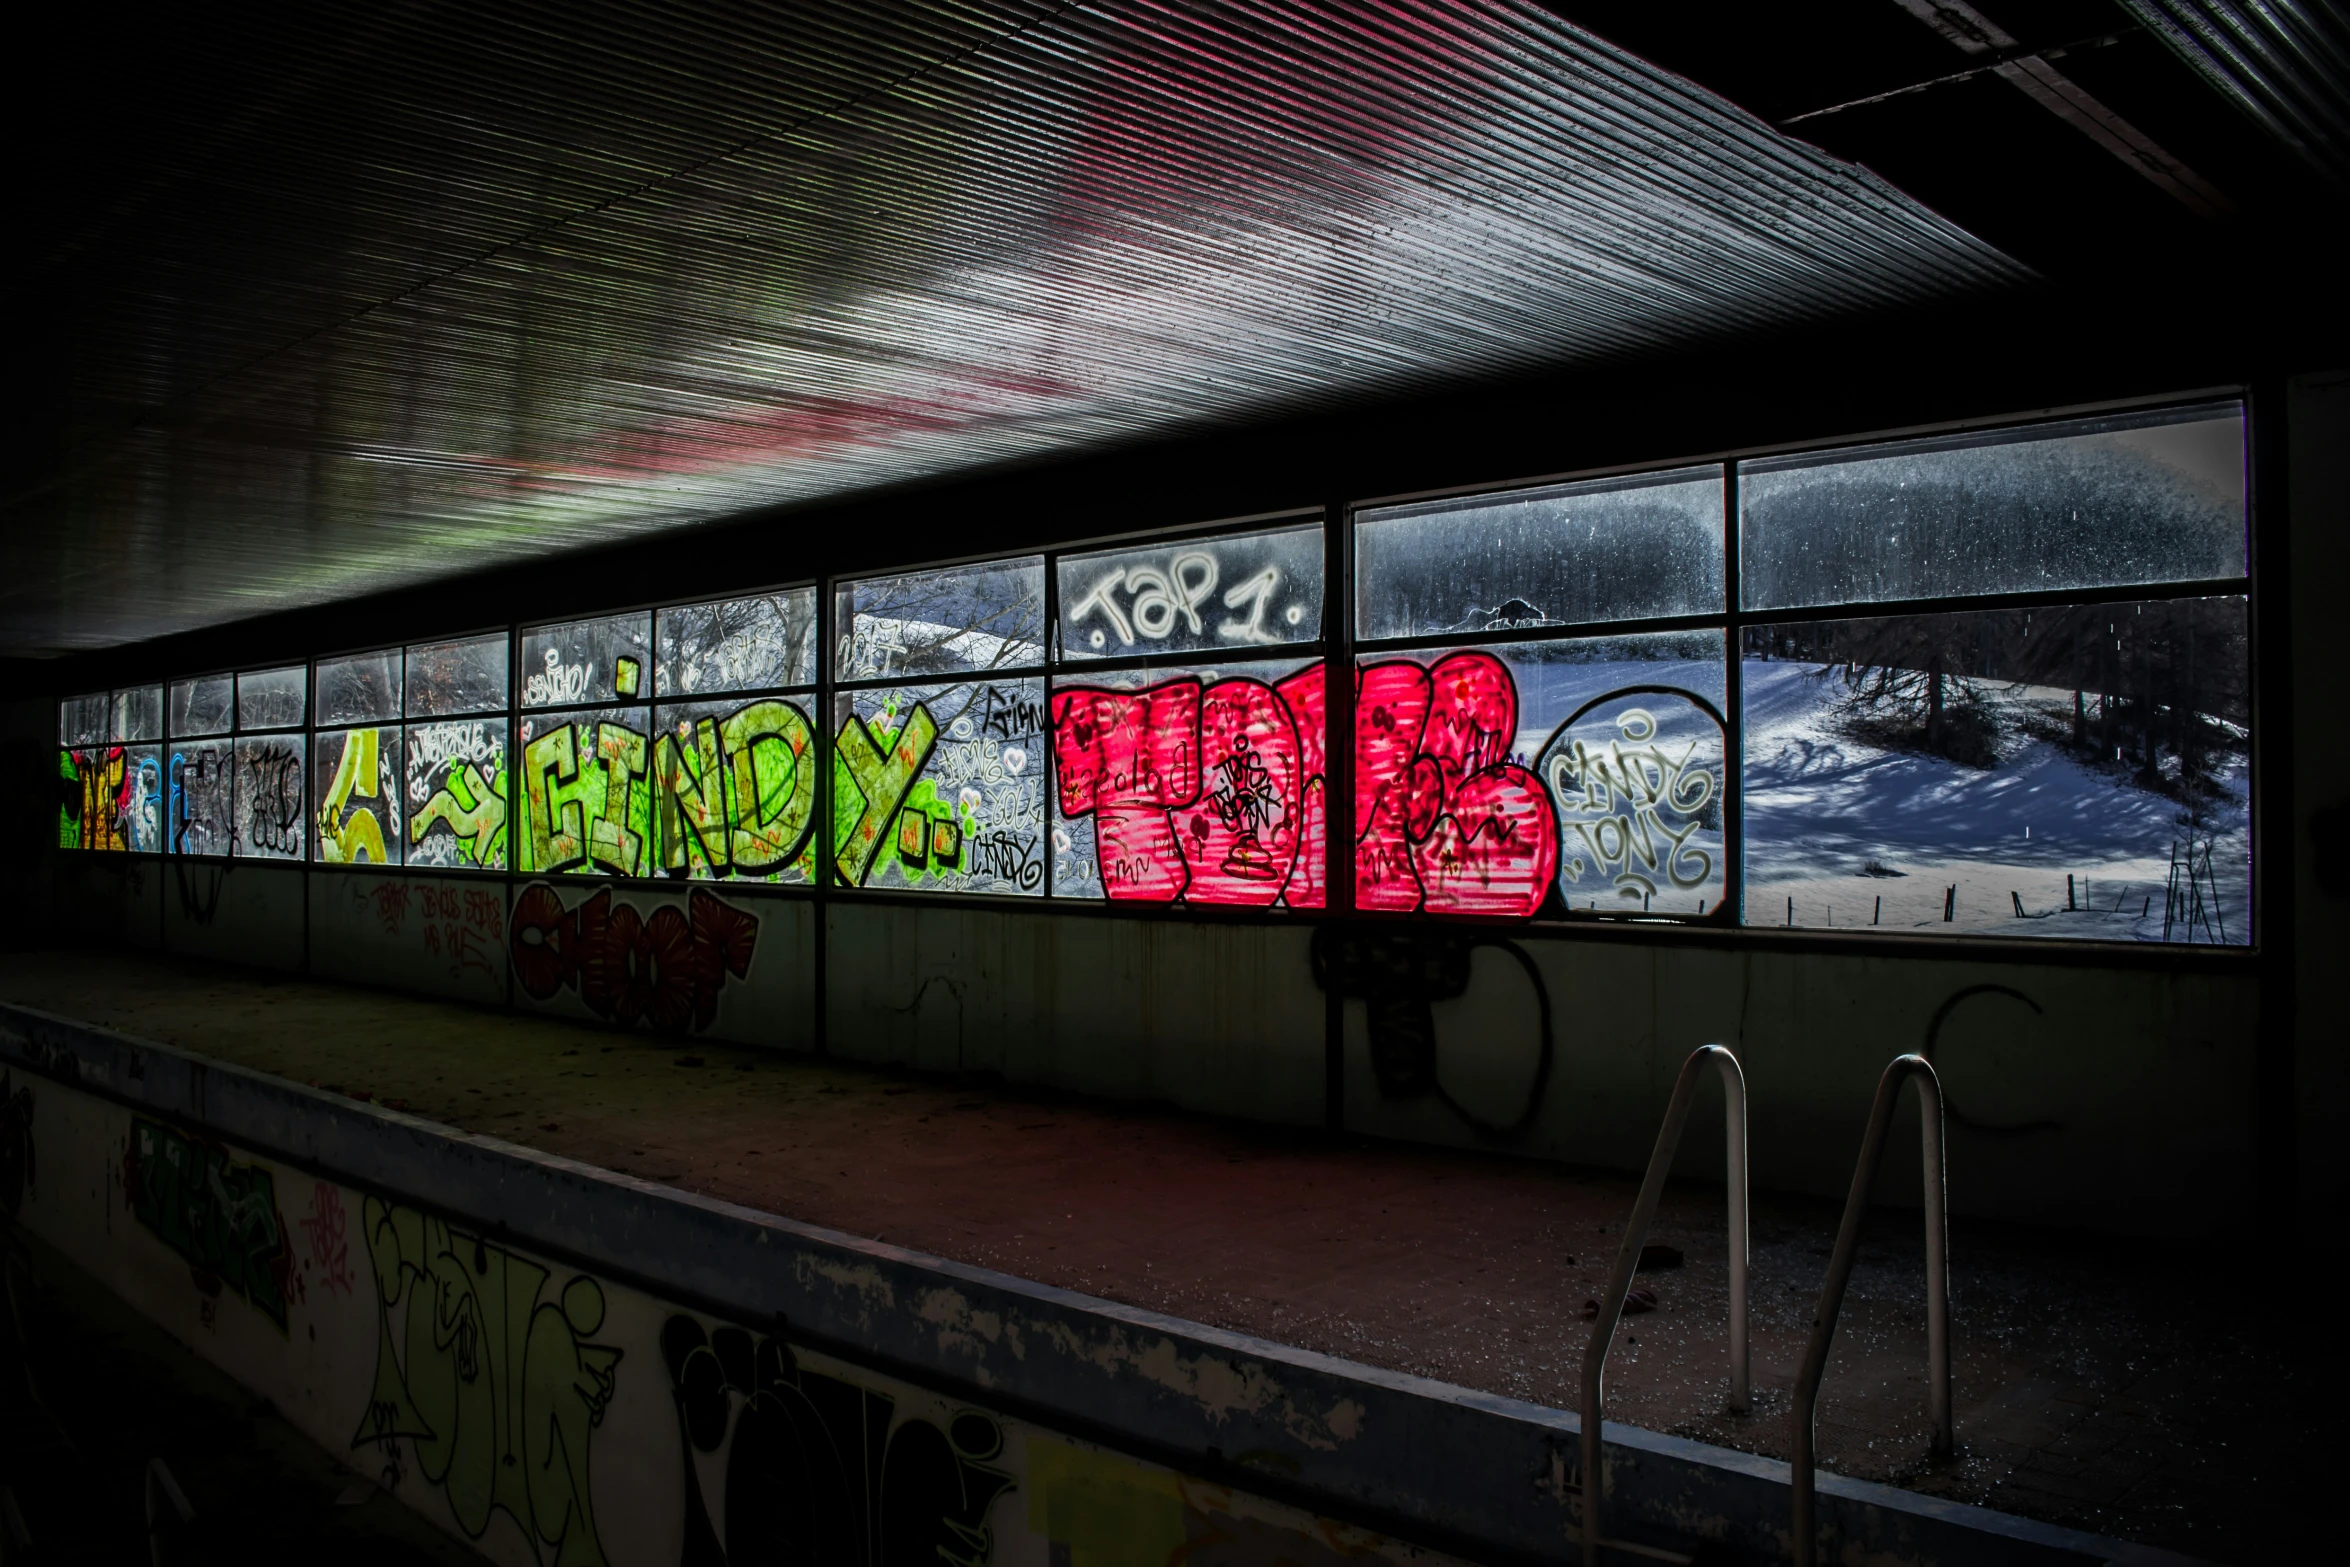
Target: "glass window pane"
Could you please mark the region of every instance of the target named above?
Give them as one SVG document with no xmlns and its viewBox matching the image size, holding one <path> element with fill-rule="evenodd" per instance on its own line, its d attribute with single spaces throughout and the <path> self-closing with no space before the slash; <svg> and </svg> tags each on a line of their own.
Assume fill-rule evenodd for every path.
<svg viewBox="0 0 2350 1567">
<path fill-rule="evenodd" d="M 108 738 L 118 742 L 156 741 L 162 737 L 162 688 L 156 685 L 115 691 L 112 695 Z"/>
<path fill-rule="evenodd" d="M 215 675 L 176 680 L 170 685 L 170 733 L 173 737 L 227 734 L 232 729 L 234 710 L 234 681 L 230 675 Z"/>
<path fill-rule="evenodd" d="M 1609 479 L 1383 508 L 1358 514 L 1355 533 L 1359 641 L 1531 626 L 1574 625 L 1714 612 L 1724 609 L 1724 482 L 1721 468 L 1710 465 L 1629 479 Z"/>
<path fill-rule="evenodd" d="M 841 583 L 836 590 L 836 674 L 842 680 L 934 676 L 1033 668 L 1042 662 L 1044 582 L 1042 556 Z"/>
<path fill-rule="evenodd" d="M 59 722 L 59 741 L 67 747 L 101 744 L 108 738 L 110 695 L 105 691 L 65 699 L 60 705 Z"/>
<path fill-rule="evenodd" d="M 305 721 L 306 672 L 300 665 L 275 670 L 239 673 L 236 678 L 237 698 L 237 726 L 240 732 L 267 729 L 298 727 Z"/>
<path fill-rule="evenodd" d="M 1057 783 L 1052 837 L 1054 894 L 1135 902 L 1319 908 L 1325 903 L 1324 665 L 1290 660 L 1147 670 L 1054 685 L 1051 710 Z"/>
<path fill-rule="evenodd" d="M 505 710 L 509 688 L 508 639 L 504 632 L 484 636 L 408 647 L 405 658 L 405 711 L 412 717 L 443 717 Z"/>
<path fill-rule="evenodd" d="M 836 698 L 844 717 L 835 737 L 834 838 L 838 874 L 847 885 L 1041 896 L 1045 889 L 1045 688 L 1041 678 L 858 690 Z"/>
<path fill-rule="evenodd" d="M 204 856 L 226 856 L 232 851 L 232 742 L 225 738 L 173 742 L 168 753 L 166 809 L 168 852 Z"/>
<path fill-rule="evenodd" d="M 318 805 L 317 859 L 328 864 L 399 864 L 401 857 L 401 730 L 392 726 L 320 732 L 313 739 L 313 788 Z"/>
<path fill-rule="evenodd" d="M 2229 578 L 2248 570 L 2242 405 L 2230 404 L 2110 417 L 1745 462 L 1739 472 L 1742 603 L 1756 609 Z"/>
<path fill-rule="evenodd" d="M 506 867 L 510 802 L 504 718 L 413 724 L 406 729 L 404 748 L 406 863 L 412 867 L 502 869 Z M 504 638 L 499 639 L 501 682 Z"/>
<path fill-rule="evenodd" d="M 816 590 L 811 586 L 715 603 L 671 607 L 658 612 L 658 694 L 678 696 L 808 685 L 815 681 Z"/>
<path fill-rule="evenodd" d="M 705 879 L 752 878 L 800 884 L 812 878 L 815 862 L 816 764 L 811 702 L 807 699 L 767 698 L 663 705 L 658 708 L 652 769 L 654 843 L 649 855 L 655 872 Z"/>
<path fill-rule="evenodd" d="M 537 715 L 519 725 L 520 765 L 516 798 L 520 819 L 513 839 L 517 869 L 534 873 L 648 875 L 647 851 L 651 822 L 649 707 L 626 707 Z"/>
<path fill-rule="evenodd" d="M 397 718 L 401 711 L 402 655 L 398 648 L 383 651 L 318 661 L 314 668 L 316 722 L 323 725 L 367 723 Z"/>
<path fill-rule="evenodd" d="M 1720 917 L 1726 886 L 1723 814 L 1725 635 L 1702 631 L 1517 643 L 1482 650 L 1432 651 L 1364 661 L 1358 675 L 1355 753 L 1357 906 L 1382 911 L 1528 916 L 1547 909 L 1652 917 Z"/>
<path fill-rule="evenodd" d="M 107 852 L 157 853 L 162 851 L 161 763 L 158 749 L 154 746 L 99 744 L 60 750 L 60 777 L 70 784 L 61 803 L 59 846 Z"/>
<path fill-rule="evenodd" d="M 2242 945 L 2250 940 L 2250 702 L 2246 599 L 2233 597 L 1924 615 L 1747 628 L 1743 646 L 1746 917 L 1751 924 Z"/>
<path fill-rule="evenodd" d="M 1070 661 L 1181 652 L 1231 651 L 1317 641 L 1322 633 L 1324 545 L 1321 526 L 1312 524 L 1268 531 L 1118 548 L 1059 558 L 1056 565 L 1061 621 L 1059 643 L 1061 658 Z"/>
<path fill-rule="evenodd" d="M 614 700 L 642 700 L 650 697 L 650 615 L 632 614 L 537 628 L 523 633 L 521 707 L 528 708 Z"/>
<path fill-rule="evenodd" d="M 303 744 L 299 735 L 238 738 L 234 750 L 232 852 L 239 856 L 300 860 L 304 853 L 305 833 Z"/>
</svg>

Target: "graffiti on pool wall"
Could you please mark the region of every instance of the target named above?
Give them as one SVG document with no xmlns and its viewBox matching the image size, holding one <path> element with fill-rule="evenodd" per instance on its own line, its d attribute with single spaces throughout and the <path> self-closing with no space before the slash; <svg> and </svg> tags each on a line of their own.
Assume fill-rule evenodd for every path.
<svg viewBox="0 0 2350 1567">
<path fill-rule="evenodd" d="M 602 888 L 567 910 L 557 887 L 536 882 L 518 894 L 510 925 L 510 951 L 514 978 L 533 999 L 545 1000 L 570 987 L 595 1014 L 628 1027 L 643 1018 L 657 1031 L 682 1034 L 707 1029 L 715 1019 L 718 997 L 727 977 L 747 978 L 758 936 L 759 917 L 700 888 L 693 889 L 683 907 L 664 901 L 648 915 Z"/>
<path fill-rule="evenodd" d="M 1325 798 L 1322 750 L 1324 673 L 1317 663 L 1275 684 L 1241 676 L 1207 684 L 1189 675 L 1139 690 L 1063 685 L 1052 696 L 1052 723 L 1062 814 L 1073 819 L 1091 818 L 1101 889 L 1112 900 L 1266 906 L 1284 898 L 1291 908 L 1321 908 Z"/>
<path fill-rule="evenodd" d="M 189 1265 L 200 1290 L 209 1298 L 225 1290 L 242 1298 L 282 1331 L 287 1327 L 288 1294 L 295 1289 L 285 1221 L 277 1206 L 273 1175 L 265 1166 L 232 1160 L 223 1146 L 139 1116 L 133 1122 L 122 1174 L 126 1202 L 135 1220 Z"/>
<path fill-rule="evenodd" d="M 1382 662 L 1359 670 L 1355 728 L 1356 906 L 1367 909 L 1531 917 L 1548 895 L 1560 853 L 1556 814 L 1537 775 L 1510 759 L 1519 714 L 1516 685 L 1507 667 L 1489 653 L 1453 653 L 1426 667 L 1407 661 Z"/>
<path fill-rule="evenodd" d="M 20 1210 L 25 1191 L 37 1183 L 32 1128 L 34 1097 L 31 1087 L 13 1089 L 9 1073 L 0 1069 L 0 1211 L 15 1216 Z"/>
<path fill-rule="evenodd" d="M 350 883 L 349 894 L 354 906 L 371 912 L 386 937 L 402 941 L 408 940 L 413 916 L 414 940 L 429 957 L 446 964 L 450 978 L 462 978 L 470 971 L 497 978 L 500 972 L 494 960 L 505 934 L 503 898 L 488 887 L 442 885 L 428 880 L 390 879 Z"/>
<path fill-rule="evenodd" d="M 447 1498 L 453 1517 L 468 1538 L 479 1540 L 499 1509 L 519 1524 L 537 1560 L 567 1567 L 595 1567 L 605 1561 L 590 1500 L 590 1445 L 614 1393 L 623 1350 L 589 1341 L 603 1326 L 606 1303 L 598 1280 L 578 1274 L 555 1290 L 548 1270 L 432 1216 L 369 1196 L 361 1209 L 376 1296 L 379 1333 L 373 1391 L 351 1446 L 379 1453 L 387 1487 L 399 1484 L 408 1462 Z"/>
<path fill-rule="evenodd" d="M 680 1567 L 744 1567 L 750 1563 L 805 1562 L 877 1567 L 980 1567 L 993 1559 L 994 1538 L 987 1519 L 997 1497 L 1014 1485 L 1012 1474 L 991 1465 L 1004 1443 L 995 1418 L 976 1410 L 958 1413 L 943 1427 L 928 1419 L 896 1417 L 895 1400 L 883 1393 L 802 1369 L 784 1341 L 725 1326 L 707 1332 L 694 1317 L 678 1313 L 662 1329 L 662 1348 L 677 1406 L 688 1504 Z M 696 1455 L 723 1452 L 724 1484 L 718 1509 L 710 1507 Z"/>
</svg>

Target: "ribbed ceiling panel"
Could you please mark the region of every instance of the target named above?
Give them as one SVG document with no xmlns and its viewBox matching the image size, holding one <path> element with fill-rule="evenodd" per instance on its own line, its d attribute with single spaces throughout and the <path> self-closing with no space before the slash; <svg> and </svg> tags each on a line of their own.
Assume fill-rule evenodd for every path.
<svg viewBox="0 0 2350 1567">
<path fill-rule="evenodd" d="M 2124 7 L 2227 99 L 2269 133 L 2342 188 L 2350 189 L 2350 19 L 2339 5 L 2313 0 L 2123 0 Z"/>
<path fill-rule="evenodd" d="M 193 89 L 161 94 L 141 163 L 50 237 L 43 288 L 68 304 L 76 442 L 62 478 L 19 480 L 6 508 L 20 568 L 0 590 L 6 642 L 19 650 L 100 645 L 404 583 L 641 530 L 989 463 L 1532 369 L 1601 361 L 2008 285 L 2023 269 L 1885 186 L 1547 15 L 1509 0 L 1395 0 L 1338 7 L 993 4 L 694 9 L 395 7 L 238 53 L 191 35 Z"/>
</svg>

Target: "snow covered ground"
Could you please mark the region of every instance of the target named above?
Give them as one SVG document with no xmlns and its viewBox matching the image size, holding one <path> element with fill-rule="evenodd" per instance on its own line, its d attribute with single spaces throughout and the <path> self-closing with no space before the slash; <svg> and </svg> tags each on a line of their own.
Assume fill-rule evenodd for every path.
<svg viewBox="0 0 2350 1567">
<path fill-rule="evenodd" d="M 1837 674 L 1809 664 L 1745 660 L 1742 667 L 1746 737 L 1744 784 L 1746 918 L 1749 923 L 1843 928 L 1863 926 L 2001 935 L 2163 941 L 2165 890 L 2174 843 L 2183 855 L 2189 831 L 2180 802 L 2074 760 L 2062 747 L 2021 733 L 2014 720 L 2031 707 L 2070 701 L 2070 692 L 1992 690 L 2004 718 L 2000 765 L 1986 771 L 1915 753 L 1885 750 L 1851 738 L 1835 710 L 1846 689 Z M 2171 941 L 2250 941 L 2249 778 L 2245 757 L 2215 758 L 2227 799 L 2207 808 L 2198 836 L 2215 837 L 2216 910 L 2206 884 L 2207 924 L 2171 932 Z M 1944 922 L 1945 896 L 1953 886 L 1952 919 Z M 2067 874 L 2073 878 L 2073 908 L 2067 908 Z"/>
</svg>

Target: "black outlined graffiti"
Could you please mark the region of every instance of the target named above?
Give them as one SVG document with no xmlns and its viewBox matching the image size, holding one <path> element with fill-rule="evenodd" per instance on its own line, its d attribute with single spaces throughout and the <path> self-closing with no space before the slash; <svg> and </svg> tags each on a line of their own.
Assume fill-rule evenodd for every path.
<svg viewBox="0 0 2350 1567">
<path fill-rule="evenodd" d="M 431 1216 L 368 1196 L 362 1210 L 378 1307 L 379 1335 L 374 1390 L 351 1447 L 378 1449 L 390 1484 L 403 1472 L 403 1442 L 426 1481 L 443 1489 L 456 1522 L 469 1539 L 479 1540 L 499 1509 L 519 1524 L 537 1560 L 565 1567 L 599 1567 L 606 1561 L 594 1520 L 589 1483 L 591 1442 L 614 1393 L 623 1350 L 588 1340 L 604 1325 L 605 1298 L 599 1281 L 579 1274 L 554 1291 L 549 1270 Z"/>
<path fill-rule="evenodd" d="M 1316 983 L 1326 990 L 1335 982 L 1344 994 L 1363 997 L 1374 1073 L 1383 1097 L 1403 1100 L 1432 1094 L 1481 1135 L 1496 1139 L 1516 1138 L 1532 1124 L 1544 1100 L 1555 1052 L 1551 1002 L 1539 968 L 1521 946 L 1505 938 L 1438 926 L 1345 929 L 1327 926 L 1315 932 L 1310 955 Z M 1489 946 L 1510 953 L 1526 975 L 1538 1005 L 1537 1057 L 1519 1116 L 1505 1124 L 1486 1120 L 1456 1100 L 1437 1076 L 1434 1001 L 1462 996 L 1469 988 L 1473 950 Z"/>
<path fill-rule="evenodd" d="M 2036 1015 L 2044 1013 L 2040 1004 L 2021 991 L 2002 984 L 1980 983 L 1959 988 L 1937 1007 L 1926 1028 L 1920 1053 L 1931 1063 L 1940 1039 L 1941 1030 L 1949 1018 L 1963 1003 L 1976 996 L 1989 995 L 2003 996 L 2022 1003 Z M 1961 1110 L 1950 1093 L 1946 1070 L 1937 1064 L 1937 1072 L 1944 1073 L 1942 1087 L 1945 1112 L 1949 1119 L 1974 1131 L 1997 1136 L 2016 1136 L 2061 1129 L 2061 1123 L 2046 1118 L 2007 1124 L 1989 1123 L 1975 1119 Z"/>
<path fill-rule="evenodd" d="M 885 1394 L 801 1369 L 784 1341 L 725 1326 L 707 1332 L 694 1317 L 678 1313 L 665 1323 L 661 1341 L 677 1408 L 688 1506 L 680 1567 L 748 1567 L 757 1563 L 806 1562 L 858 1567 L 980 1567 L 994 1559 L 988 1513 L 1014 1477 L 989 1463 L 1002 1452 L 1002 1433 L 994 1417 L 974 1410 L 955 1415 L 944 1428 L 924 1418 L 895 1418 L 895 1401 Z M 726 1453 L 722 1519 L 711 1515 L 694 1454 Z"/>
</svg>

